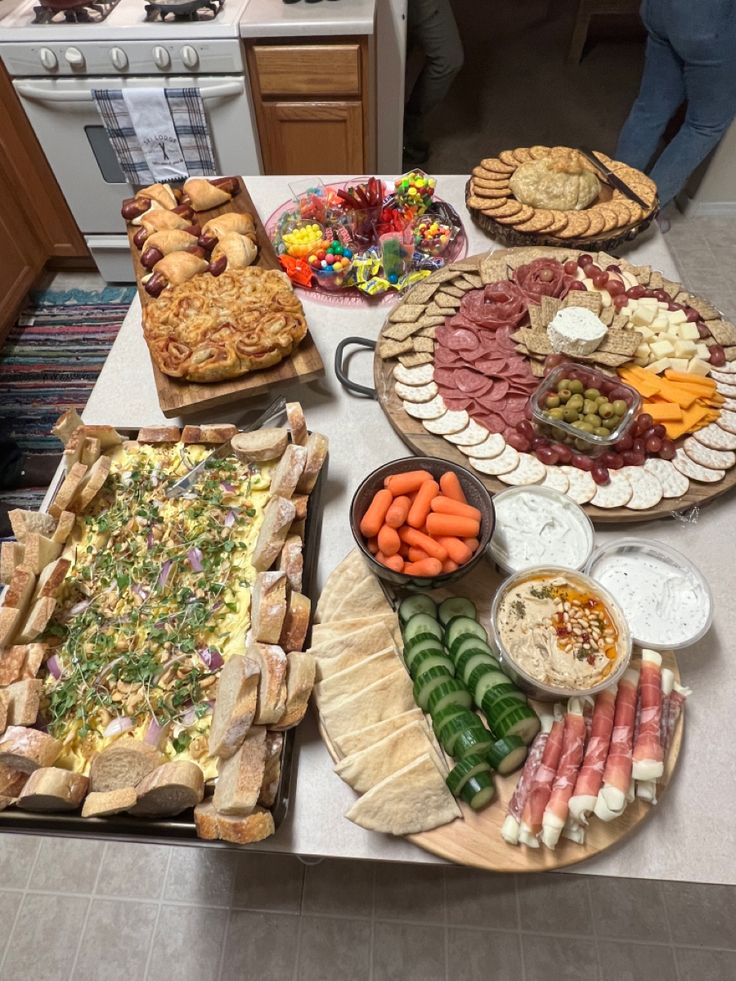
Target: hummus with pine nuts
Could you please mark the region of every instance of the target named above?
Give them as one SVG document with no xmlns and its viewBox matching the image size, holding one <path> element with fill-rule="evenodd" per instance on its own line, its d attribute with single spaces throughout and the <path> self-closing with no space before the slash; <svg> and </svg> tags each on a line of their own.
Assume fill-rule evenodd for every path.
<svg viewBox="0 0 736 981">
<path fill-rule="evenodd" d="M 571 578 L 551 574 L 533 576 L 515 584 L 505 592 L 497 608 L 496 629 L 499 639 L 512 662 L 533 679 L 545 685 L 584 692 L 601 684 L 610 676 L 626 652 L 626 644 L 607 605 L 601 596 Z"/>
</svg>

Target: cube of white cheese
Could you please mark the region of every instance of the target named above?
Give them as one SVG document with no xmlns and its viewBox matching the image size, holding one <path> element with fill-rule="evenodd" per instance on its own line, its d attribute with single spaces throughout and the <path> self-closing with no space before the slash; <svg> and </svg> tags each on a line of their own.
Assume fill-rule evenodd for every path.
<svg viewBox="0 0 736 981">
<path fill-rule="evenodd" d="M 687 371 L 689 360 L 686 358 L 680 358 L 674 357 L 669 359 L 669 367 L 673 370 L 683 373 Z"/>
<path fill-rule="evenodd" d="M 670 367 L 670 358 L 661 358 L 645 366 L 645 370 L 650 371 L 656 374 L 664 372 L 666 369 Z"/>
<path fill-rule="evenodd" d="M 667 311 L 668 306 L 668 302 L 664 301 L 657 301 L 658 308 L 662 311 Z"/>
<path fill-rule="evenodd" d="M 654 338 L 656 339 L 657 335 L 651 328 L 645 325 L 639 325 L 636 329 L 640 332 L 644 340 L 648 340 Z"/>
<path fill-rule="evenodd" d="M 632 320 L 635 326 L 642 325 L 651 325 L 655 318 L 657 310 L 650 307 L 646 307 L 638 304 L 633 313 Z"/>
<path fill-rule="evenodd" d="M 679 339 L 680 324 L 673 324 L 669 323 L 665 335 L 674 339 Z"/>
<path fill-rule="evenodd" d="M 650 347 L 647 342 L 640 343 L 635 352 L 635 357 L 648 359 L 650 355 Z"/>
<path fill-rule="evenodd" d="M 673 311 L 668 311 L 668 314 L 670 322 L 680 324 L 687 322 L 687 316 L 683 310 L 677 310 Z"/>
<path fill-rule="evenodd" d="M 696 356 L 689 361 L 687 368 L 688 373 L 696 375 L 705 376 L 709 374 L 710 370 L 710 365 Z"/>
<path fill-rule="evenodd" d="M 689 359 L 697 355 L 696 346 L 695 341 L 678 339 L 675 343 L 674 350 L 674 354 L 676 358 L 684 358 Z"/>
<path fill-rule="evenodd" d="M 681 323 L 680 332 L 680 337 L 684 339 L 696 340 L 700 337 L 696 324 L 689 322 Z"/>
<path fill-rule="evenodd" d="M 674 344 L 669 338 L 662 338 L 650 342 L 650 348 L 653 355 L 657 358 L 663 358 L 672 356 L 674 353 Z"/>
<path fill-rule="evenodd" d="M 699 342 L 695 344 L 695 357 L 699 358 L 704 361 L 709 361 L 709 350 L 708 346 L 703 342 Z"/>
<path fill-rule="evenodd" d="M 668 319 L 660 314 L 660 315 L 655 316 L 654 320 L 650 323 L 653 330 L 666 331 L 669 327 L 669 323 Z"/>
<path fill-rule="evenodd" d="M 659 302 L 653 297 L 643 297 L 636 301 L 637 303 L 646 308 L 650 308 L 654 310 L 659 310 Z"/>
</svg>

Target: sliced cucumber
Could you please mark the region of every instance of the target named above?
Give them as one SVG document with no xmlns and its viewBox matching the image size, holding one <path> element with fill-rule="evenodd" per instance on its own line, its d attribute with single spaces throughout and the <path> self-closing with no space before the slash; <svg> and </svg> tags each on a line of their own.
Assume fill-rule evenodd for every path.
<svg viewBox="0 0 736 981">
<path fill-rule="evenodd" d="M 492 657 L 497 660 L 496 655 L 490 645 L 474 635 L 468 635 L 459 641 L 453 652 L 453 656 L 456 660 L 467 650 L 482 650 Z"/>
<path fill-rule="evenodd" d="M 413 686 L 413 693 L 416 704 L 424 711 L 428 711 L 429 700 L 434 690 L 444 685 L 453 679 L 444 667 L 435 667 L 428 670 L 418 677 Z"/>
<path fill-rule="evenodd" d="M 541 727 L 538 717 L 528 705 L 516 702 L 517 704 L 508 709 L 502 716 L 495 718 L 493 722 L 489 721 L 492 730 L 499 740 L 514 735 L 519 736 L 528 746 L 532 741 Z"/>
<path fill-rule="evenodd" d="M 471 807 L 475 811 L 480 810 L 488 805 L 495 798 L 495 788 L 493 783 L 492 774 L 481 771 L 468 779 L 462 788 L 460 794 L 461 799 Z"/>
<path fill-rule="evenodd" d="M 494 742 L 487 754 L 487 758 L 492 768 L 502 775 L 508 774 L 519 768 L 525 761 L 528 750 L 523 740 L 516 734 L 503 739 L 499 739 Z"/>
<path fill-rule="evenodd" d="M 451 620 L 459 616 L 477 620 L 477 611 L 475 605 L 468 599 L 461 597 L 451 597 L 441 603 L 437 612 L 439 619 L 443 626 L 447 626 Z"/>
<path fill-rule="evenodd" d="M 505 734 L 497 729 L 497 723 L 502 720 L 505 714 L 510 711 L 517 708 L 521 705 L 525 705 L 525 702 L 515 697 L 513 693 L 504 692 L 501 697 L 494 697 L 493 689 L 484 694 L 481 703 L 481 709 L 486 718 L 491 729 L 496 734 L 496 738 L 502 738 Z"/>
<path fill-rule="evenodd" d="M 423 648 L 412 658 L 410 673 L 415 680 L 429 668 L 438 667 L 443 667 L 451 677 L 455 674 L 455 664 L 449 656 L 436 650 Z"/>
<path fill-rule="evenodd" d="M 485 666 L 488 670 L 492 670 L 496 663 L 484 650 L 476 650 L 471 648 L 467 650 L 454 661 L 457 674 L 462 678 L 466 685 L 470 686 L 470 678 L 473 670 L 481 666 Z"/>
<path fill-rule="evenodd" d="M 445 752 L 450 756 L 456 756 L 456 749 L 457 741 L 461 736 L 472 732 L 480 742 L 486 730 L 478 716 L 473 713 L 469 713 L 468 717 L 462 716 L 457 716 L 444 725 L 440 741 Z"/>
<path fill-rule="evenodd" d="M 468 782 L 479 774 L 483 774 L 492 780 L 492 770 L 486 759 L 481 756 L 468 756 L 457 763 L 448 774 L 446 781 L 448 787 L 453 795 L 457 797 Z"/>
<path fill-rule="evenodd" d="M 480 721 L 477 715 L 471 710 L 461 706 L 455 705 L 449 705 L 448 707 L 436 713 L 432 718 L 432 726 L 437 737 L 441 739 L 442 734 L 447 726 L 451 723 L 453 719 L 460 717 L 464 719 L 465 724 L 472 724 Z"/>
<path fill-rule="evenodd" d="M 458 759 L 462 759 L 470 755 L 487 756 L 494 742 L 492 735 L 485 727 L 478 728 L 473 726 L 458 734 L 454 742 L 452 755 Z"/>
<path fill-rule="evenodd" d="M 473 636 L 487 643 L 487 634 L 484 628 L 475 620 L 468 617 L 455 617 L 448 626 L 445 635 L 445 642 L 452 655 L 454 656 L 461 640 L 466 637 Z"/>
<path fill-rule="evenodd" d="M 450 704 L 455 704 L 469 709 L 473 701 L 470 694 L 462 683 L 454 678 L 449 678 L 445 683 L 438 686 L 432 690 L 428 700 L 428 711 L 433 715 Z"/>
<path fill-rule="evenodd" d="M 404 649 L 404 659 L 411 672 L 414 662 L 418 657 L 427 652 L 431 652 L 443 655 L 446 653 L 441 644 L 435 637 L 430 636 L 420 642 L 415 643 L 410 649 Z"/>
<path fill-rule="evenodd" d="M 444 638 L 444 632 L 442 627 L 436 619 L 427 614 L 420 613 L 415 615 L 404 625 L 402 630 L 405 647 L 411 648 L 416 641 L 428 635 L 433 636 L 439 641 L 442 642 Z"/>
<path fill-rule="evenodd" d="M 407 623 L 411 618 L 420 613 L 428 615 L 436 619 L 437 617 L 437 607 L 434 601 L 426 594 L 415 594 L 408 597 L 402 601 L 398 609 L 398 614 L 402 624 Z"/>
<path fill-rule="evenodd" d="M 494 713 L 494 707 L 499 700 L 514 699 L 521 704 L 525 704 L 527 700 L 524 694 L 517 689 L 512 683 L 508 682 L 486 690 L 476 704 L 483 705 L 485 700 L 486 709 Z"/>
<path fill-rule="evenodd" d="M 473 692 L 477 705 L 482 706 L 482 700 L 486 692 L 501 687 L 505 687 L 511 684 L 510 679 L 500 670 L 496 664 L 481 677 L 475 676 L 474 681 Z"/>
</svg>

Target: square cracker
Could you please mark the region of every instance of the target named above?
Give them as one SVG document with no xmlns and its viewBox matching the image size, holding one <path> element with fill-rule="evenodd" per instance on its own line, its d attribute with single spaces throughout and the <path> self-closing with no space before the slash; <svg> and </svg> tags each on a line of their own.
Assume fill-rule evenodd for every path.
<svg viewBox="0 0 736 981">
<path fill-rule="evenodd" d="M 536 329 L 539 328 L 544 328 L 548 325 L 544 318 L 541 307 L 535 304 L 530 304 L 528 311 L 532 328 Z"/>
<path fill-rule="evenodd" d="M 611 305 L 603 308 L 599 316 L 604 325 L 608 327 L 612 325 L 614 319 L 615 313 L 615 308 Z"/>
<path fill-rule="evenodd" d="M 382 336 L 385 338 L 397 341 L 403 341 L 410 337 L 422 329 L 421 325 L 418 321 L 413 323 L 405 323 L 389 324 L 388 327 L 384 328 Z"/>
<path fill-rule="evenodd" d="M 595 353 L 594 351 L 593 357 L 600 353 L 634 356 L 637 348 L 643 339 L 643 335 L 637 330 L 610 330 Z"/>
<path fill-rule="evenodd" d="M 432 316 L 427 314 L 416 322 L 422 328 L 433 326 L 438 326 L 444 324 L 447 318 L 447 314 Z"/>
<path fill-rule="evenodd" d="M 541 298 L 540 308 L 542 316 L 542 321 L 545 326 L 549 324 L 562 305 L 561 301 L 554 297 L 543 295 Z"/>
<path fill-rule="evenodd" d="M 480 260 L 477 256 L 474 256 L 452 262 L 448 268 L 454 271 L 470 272 L 474 273 L 478 271 Z"/>
<path fill-rule="evenodd" d="M 389 321 L 393 323 L 403 323 L 414 322 L 423 314 L 425 309 L 423 304 L 403 302 L 390 313 L 389 317 Z"/>
<path fill-rule="evenodd" d="M 412 287 L 405 295 L 405 301 L 412 304 L 425 304 L 429 302 L 439 287 L 439 284 L 434 282 L 430 283 L 425 282 L 421 282 Z"/>
<path fill-rule="evenodd" d="M 414 342 L 414 350 L 418 353 L 423 353 L 432 354 L 434 351 L 434 341 L 425 337 L 415 337 Z"/>
<path fill-rule="evenodd" d="M 460 298 L 441 291 L 435 295 L 435 303 L 440 309 L 455 310 L 459 309 L 460 305 Z"/>
<path fill-rule="evenodd" d="M 720 318 L 720 311 L 708 301 L 698 296 L 691 296 L 690 305 L 700 314 L 704 321 Z"/>
<path fill-rule="evenodd" d="M 398 359 L 401 364 L 406 367 L 416 367 L 433 362 L 433 358 L 431 354 L 422 352 L 412 352 L 414 353 L 400 355 Z"/>
<path fill-rule="evenodd" d="M 530 359 L 529 364 L 530 369 L 533 376 L 536 377 L 541 378 L 545 376 L 545 370 L 544 363 L 535 359 Z"/>
<path fill-rule="evenodd" d="M 439 295 L 450 295 L 456 297 L 462 298 L 464 290 L 460 289 L 455 285 L 445 284 L 442 288 Z"/>
<path fill-rule="evenodd" d="M 402 341 L 388 339 L 379 343 L 378 350 L 379 356 L 383 359 L 388 359 L 396 357 L 401 354 L 407 353 L 413 350 L 413 345 L 410 339 Z"/>
<path fill-rule="evenodd" d="M 434 340 L 436 336 L 436 327 L 434 326 L 422 328 L 419 332 L 417 336 L 427 338 Z"/>
<path fill-rule="evenodd" d="M 705 323 L 717 343 L 723 346 L 730 346 L 736 344 L 736 326 L 727 320 L 721 319 L 712 319 L 705 321 Z"/>
<path fill-rule="evenodd" d="M 482 259 L 480 265 L 480 277 L 483 285 L 507 279 L 507 265 L 505 259 L 495 255 L 495 253 L 490 253 Z"/>
<path fill-rule="evenodd" d="M 464 272 L 463 277 L 468 284 L 473 288 L 480 288 L 483 286 L 483 282 L 480 276 L 473 273 Z"/>
<path fill-rule="evenodd" d="M 592 312 L 597 316 L 600 312 L 602 308 L 602 302 L 600 294 L 596 292 L 589 292 L 580 290 L 576 290 L 568 293 L 563 304 L 564 307 L 575 307 L 584 308 Z"/>
<path fill-rule="evenodd" d="M 661 273 L 655 270 L 652 270 L 649 281 L 649 285 L 651 289 L 662 289 L 664 285 L 664 279 Z"/>
</svg>

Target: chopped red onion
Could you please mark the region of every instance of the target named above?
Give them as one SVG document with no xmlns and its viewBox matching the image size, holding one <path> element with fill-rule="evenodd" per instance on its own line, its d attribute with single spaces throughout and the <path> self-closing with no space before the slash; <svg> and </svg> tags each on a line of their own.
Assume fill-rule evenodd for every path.
<svg viewBox="0 0 736 981">
<path fill-rule="evenodd" d="M 56 653 L 47 660 L 46 664 L 50 674 L 57 680 L 61 677 L 62 672 Z"/>
<path fill-rule="evenodd" d="M 230 493 L 234 493 L 236 490 L 236 486 L 229 482 L 225 481 L 221 482 L 221 486 L 226 492 Z"/>
<path fill-rule="evenodd" d="M 213 647 L 205 647 L 198 652 L 200 658 L 209 670 L 217 670 L 225 663 L 219 651 Z"/>
<path fill-rule="evenodd" d="M 236 513 L 232 509 L 228 511 L 223 523 L 225 527 L 231 527 L 235 523 L 236 517 Z"/>
<path fill-rule="evenodd" d="M 103 731 L 103 737 L 106 738 L 116 735 L 118 735 L 130 730 L 134 727 L 134 723 L 131 718 L 123 716 L 112 720 Z"/>
<path fill-rule="evenodd" d="M 153 530 L 151 529 L 148 534 L 147 539 L 147 545 L 150 549 L 152 547 L 154 543 L 154 539 Z"/>
<path fill-rule="evenodd" d="M 139 584 L 133 584 L 131 587 L 131 591 L 142 601 L 146 600 L 150 592 L 144 587 Z"/>
<path fill-rule="evenodd" d="M 173 564 L 172 560 L 167 560 L 163 563 L 158 580 L 158 587 L 163 588 L 166 584 L 168 578 Z"/>
<path fill-rule="evenodd" d="M 151 720 L 147 728 L 144 738 L 144 742 L 150 745 L 158 747 L 165 729 L 165 726 L 160 726 L 154 716 Z"/>
<path fill-rule="evenodd" d="M 89 598 L 78 602 L 69 609 L 68 614 L 70 616 L 74 616 L 85 611 L 92 603 L 92 599 Z"/>
<path fill-rule="evenodd" d="M 200 549 L 195 547 L 188 551 L 187 556 L 191 568 L 197 573 L 202 572 L 202 553 Z"/>
</svg>

